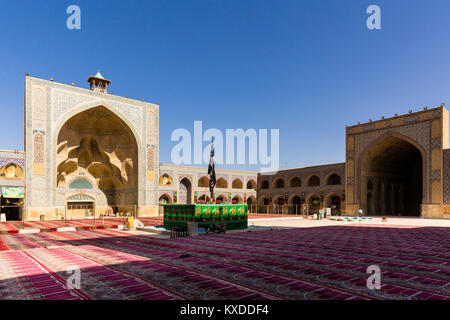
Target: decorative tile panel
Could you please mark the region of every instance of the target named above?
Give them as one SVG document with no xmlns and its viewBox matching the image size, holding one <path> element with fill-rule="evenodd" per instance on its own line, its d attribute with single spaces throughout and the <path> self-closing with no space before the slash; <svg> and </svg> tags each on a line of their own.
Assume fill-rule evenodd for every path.
<svg viewBox="0 0 450 320">
<path fill-rule="evenodd" d="M 444 203 L 449 204 L 450 204 L 450 149 L 446 149 L 443 153 L 444 158 L 443 161 L 443 167 L 444 177 L 443 186 L 444 190 L 443 191 L 444 199 Z"/>
</svg>

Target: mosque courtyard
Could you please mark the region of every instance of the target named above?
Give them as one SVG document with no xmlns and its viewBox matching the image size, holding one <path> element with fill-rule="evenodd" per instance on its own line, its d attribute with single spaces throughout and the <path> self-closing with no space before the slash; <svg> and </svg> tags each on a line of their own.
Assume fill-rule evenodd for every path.
<svg viewBox="0 0 450 320">
<path fill-rule="evenodd" d="M 388 222 L 381 222 L 381 218 L 374 218 L 369 221 L 353 221 L 313 220 L 289 217 L 254 215 L 249 221 L 249 229 L 218 235 L 201 235 L 194 237 L 172 238 L 166 235 L 137 231 L 120 230 L 112 223 L 107 227 L 78 226 L 75 231 L 61 232 L 44 229 L 37 233 L 17 232 L 4 226 L 0 235 L 0 299 L 75 300 L 130 299 L 169 300 L 173 299 L 212 300 L 318 300 L 325 299 L 350 300 L 391 299 L 450 300 L 450 221 L 407 218 L 388 218 Z M 381 290 L 369 290 L 367 284 L 367 267 L 375 264 L 381 269 Z M 71 273 L 66 271 L 75 267 L 80 269 L 80 288 L 71 288 L 67 286 Z M 37 226 L 25 226 L 22 230 L 27 230 Z"/>
</svg>

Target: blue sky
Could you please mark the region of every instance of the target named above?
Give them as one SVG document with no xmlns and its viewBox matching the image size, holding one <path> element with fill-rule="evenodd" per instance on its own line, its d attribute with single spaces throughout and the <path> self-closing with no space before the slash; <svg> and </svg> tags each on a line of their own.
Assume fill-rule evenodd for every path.
<svg viewBox="0 0 450 320">
<path fill-rule="evenodd" d="M 370 0 L 327 0 L 265 1 L 261 0 L 185 1 L 11 1 L 0 1 L 0 109 L 3 115 L 0 130 L 0 149 L 23 149 L 23 111 L 24 73 L 46 79 L 53 77 L 59 82 L 87 87 L 86 79 L 99 69 L 106 78 L 112 80 L 111 90 L 116 94 L 160 104 L 160 163 L 170 163 L 170 152 L 175 143 L 170 141 L 171 132 L 179 127 L 193 130 L 193 120 L 202 120 L 204 128 L 245 128 L 280 128 L 280 168 L 298 167 L 345 161 L 345 125 L 401 114 L 450 101 L 450 83 L 448 76 L 450 69 L 450 0 L 421 1 L 405 0 L 386 1 Z M 366 26 L 366 8 L 372 4 L 381 6 L 382 30 L 368 30 Z M 81 30 L 66 29 L 66 9 L 72 3 L 81 7 Z M 255 169 L 251 166 L 230 166 L 231 169 Z"/>
</svg>

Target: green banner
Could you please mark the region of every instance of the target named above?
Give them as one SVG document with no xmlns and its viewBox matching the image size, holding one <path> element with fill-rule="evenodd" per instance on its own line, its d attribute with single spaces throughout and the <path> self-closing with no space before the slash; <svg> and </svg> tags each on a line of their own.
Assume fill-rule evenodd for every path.
<svg viewBox="0 0 450 320">
<path fill-rule="evenodd" d="M 197 222 L 199 227 L 206 228 L 212 223 L 220 223 L 227 224 L 227 229 L 244 229 L 248 227 L 248 206 L 245 204 L 232 205 L 226 204 L 213 205 L 201 204 L 199 205 L 194 204 L 190 205 L 164 205 L 164 227 L 168 230 L 174 227 L 178 227 L 187 228 L 187 222 Z"/>
<path fill-rule="evenodd" d="M 73 195 L 66 200 L 69 202 L 92 202 L 95 200 L 91 197 L 83 194 L 75 194 L 77 195 Z"/>
<path fill-rule="evenodd" d="M 24 191 L 23 187 L 2 187 L 2 194 L 4 198 L 24 198 Z"/>
</svg>

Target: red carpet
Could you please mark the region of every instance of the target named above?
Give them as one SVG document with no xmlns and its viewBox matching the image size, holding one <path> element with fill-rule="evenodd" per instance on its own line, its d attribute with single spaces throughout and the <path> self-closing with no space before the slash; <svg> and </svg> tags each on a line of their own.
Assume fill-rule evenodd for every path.
<svg viewBox="0 0 450 320">
<path fill-rule="evenodd" d="M 17 233 L 19 232 L 19 228 L 18 228 L 12 224 L 8 222 L 0 222 L 0 234 Z"/>
<path fill-rule="evenodd" d="M 0 253 L 0 299 L 27 300 L 35 299 L 44 300 L 74 300 L 82 298 L 76 292 L 68 290 L 62 281 L 45 270 L 39 263 L 35 261 L 22 251 L 6 251 Z"/>
<path fill-rule="evenodd" d="M 0 252 L 1 258 L 8 254 L 17 254 L 20 258 L 18 263 L 31 264 L 36 276 L 46 275 L 63 282 L 68 276 L 65 271 L 70 265 L 77 265 L 82 268 L 82 286 L 78 293 L 69 290 L 70 296 L 64 296 L 62 292 L 55 289 L 63 298 L 96 299 L 322 299 L 422 299 L 450 300 L 450 228 L 406 228 L 394 226 L 345 225 L 339 226 L 244 232 L 185 238 L 167 239 L 151 238 L 147 236 L 131 236 L 127 233 L 110 229 L 69 232 L 56 232 L 22 235 L 0 235 L 0 247 L 7 251 Z M 369 290 L 366 285 L 368 275 L 366 271 L 369 265 L 378 265 L 381 270 L 381 290 Z M 2 262 L 0 285 L 14 277 L 19 284 L 26 275 L 13 273 L 6 279 L 7 271 L 13 266 Z M 27 295 L 20 291 L 18 295 L 27 299 L 48 299 L 42 295 Z M 13 297 L 16 293 L 12 290 L 0 297 L 4 299 Z M 20 251 L 9 250 L 11 245 Z"/>
<path fill-rule="evenodd" d="M 20 229 L 40 229 L 40 232 L 53 232 L 57 231 L 57 228 L 64 227 L 74 227 L 78 230 L 100 229 L 111 228 L 118 228 L 118 225 L 123 224 L 125 220 L 117 222 L 106 219 L 104 221 L 99 219 L 95 220 L 85 219 L 78 220 L 70 220 L 64 221 L 60 220 L 44 221 L 31 221 L 23 222 L 19 221 L 7 222 L 0 222 L 0 234 L 11 233 L 18 233 Z"/>
</svg>

